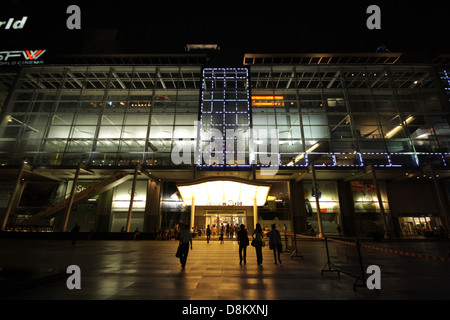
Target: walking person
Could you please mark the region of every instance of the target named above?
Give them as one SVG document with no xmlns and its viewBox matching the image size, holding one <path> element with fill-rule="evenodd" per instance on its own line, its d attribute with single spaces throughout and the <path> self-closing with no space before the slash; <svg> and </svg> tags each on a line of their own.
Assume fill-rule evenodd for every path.
<svg viewBox="0 0 450 320">
<path fill-rule="evenodd" d="M 75 245 L 76 243 L 77 238 L 78 240 L 79 229 L 80 231 L 80 227 L 76 222 L 75 224 L 71 231 L 72 233 L 72 245 Z"/>
<path fill-rule="evenodd" d="M 245 265 L 246 261 L 246 256 L 247 246 L 249 245 L 249 241 L 247 231 L 244 224 L 241 224 L 240 229 L 238 232 L 237 238 L 239 246 L 239 254 L 240 262 L 241 266 L 243 260 Z"/>
<path fill-rule="evenodd" d="M 133 235 L 133 240 L 137 240 L 139 237 L 140 233 L 139 228 L 136 228 L 136 229 Z"/>
<path fill-rule="evenodd" d="M 180 234 L 180 245 L 181 249 L 180 262 L 182 266 L 183 270 L 184 269 L 186 264 L 187 258 L 189 251 L 189 243 L 192 251 L 192 235 L 190 231 L 189 230 L 189 226 L 187 223 Z"/>
<path fill-rule="evenodd" d="M 209 243 L 211 235 L 211 230 L 209 225 L 208 224 L 206 231 L 207 244 L 208 243 Z"/>
<path fill-rule="evenodd" d="M 223 244 L 224 242 L 224 233 L 225 229 L 224 231 L 225 228 L 223 224 L 222 223 L 220 234 L 219 240 L 220 238 L 220 243 Z"/>
<path fill-rule="evenodd" d="M 339 236 L 340 238 L 341 236 L 342 229 L 340 225 L 338 223 L 337 228 L 337 229 Z"/>
<path fill-rule="evenodd" d="M 282 252 L 282 247 L 281 236 L 279 230 L 276 229 L 276 225 L 272 223 L 272 229 L 269 233 L 269 247 L 272 251 L 273 249 L 275 264 L 277 264 L 277 257 L 280 264 L 282 263 L 280 258 L 281 250 Z"/>
<path fill-rule="evenodd" d="M 261 226 L 258 222 L 256 225 L 256 227 L 252 235 L 253 240 L 252 243 L 254 246 L 256 251 L 257 259 L 258 266 L 262 264 L 263 259 L 262 254 L 262 250 L 263 234 Z"/>
</svg>

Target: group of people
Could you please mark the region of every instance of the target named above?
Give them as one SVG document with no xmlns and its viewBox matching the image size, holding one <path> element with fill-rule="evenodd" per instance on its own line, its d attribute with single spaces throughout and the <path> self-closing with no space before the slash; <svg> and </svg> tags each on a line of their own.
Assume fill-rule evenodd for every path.
<svg viewBox="0 0 450 320">
<path fill-rule="evenodd" d="M 238 234 L 239 228 L 238 224 L 237 223 L 235 227 L 231 224 L 224 225 L 223 223 L 222 223 L 219 229 L 219 231 L 215 224 L 214 223 L 211 228 L 209 224 L 205 232 L 207 239 L 208 244 L 211 237 L 212 236 L 219 235 L 219 240 L 220 240 L 222 244 L 225 236 L 227 237 L 225 238 L 231 239 Z"/>
<path fill-rule="evenodd" d="M 160 229 L 156 237 L 156 240 L 176 240 L 178 236 L 179 232 L 179 229 L 176 225 L 175 227 L 169 229 L 169 228 Z"/>
<path fill-rule="evenodd" d="M 280 232 L 276 229 L 276 225 L 272 223 L 271 230 L 268 234 L 269 240 L 269 248 L 273 251 L 275 264 L 277 264 L 277 260 L 281 265 L 282 242 Z M 257 262 L 258 266 L 262 264 L 263 260 L 262 251 L 262 247 L 265 246 L 264 234 L 260 224 L 258 222 L 252 235 L 252 244 L 255 248 L 257 258 Z M 240 228 L 245 230 L 244 232 L 238 234 L 239 251 L 240 261 L 241 265 L 243 259 L 246 264 L 246 248 L 248 245 L 248 241 L 247 232 L 245 228 Z"/>
<path fill-rule="evenodd" d="M 258 267 L 263 263 L 262 247 L 265 246 L 264 234 L 260 224 L 258 222 L 252 235 L 252 242 L 250 243 L 247 230 L 244 224 L 241 224 L 237 233 L 237 239 L 239 247 L 239 254 L 240 264 L 246 263 L 247 252 L 247 248 L 250 244 L 255 248 Z M 186 263 L 189 250 L 189 244 L 192 251 L 192 235 L 189 229 L 189 225 L 186 225 L 180 233 L 180 244 L 177 252 L 177 256 L 180 260 L 181 265 L 184 270 Z M 269 248 L 273 251 L 275 264 L 281 263 L 282 242 L 280 232 L 276 228 L 276 224 L 271 225 L 272 230 L 268 233 L 269 241 Z M 206 232 L 207 238 L 207 242 L 209 243 L 211 232 L 209 225 Z"/>
</svg>

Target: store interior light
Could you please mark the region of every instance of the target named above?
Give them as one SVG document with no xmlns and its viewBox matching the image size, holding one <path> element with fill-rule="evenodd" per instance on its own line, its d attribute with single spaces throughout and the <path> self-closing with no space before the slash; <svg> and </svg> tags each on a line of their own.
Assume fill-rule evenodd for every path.
<svg viewBox="0 0 450 320">
<path fill-rule="evenodd" d="M 282 96 L 252 96 L 252 100 L 284 100 L 284 97 Z"/>
<path fill-rule="evenodd" d="M 257 107 L 284 107 L 284 96 L 252 96 L 252 106 Z"/>
<path fill-rule="evenodd" d="M 20 124 L 33 131 L 38 133 L 40 131 L 36 129 L 21 121 L 17 119 L 10 115 L 7 116 L 7 120 L 10 124 L 11 123 L 14 121 Z"/>
<path fill-rule="evenodd" d="M 385 138 L 391 138 L 397 134 L 402 128 L 405 125 L 407 125 L 411 123 L 414 119 L 414 117 L 410 115 L 404 122 L 403 124 L 397 126 L 388 132 L 385 136 Z"/>
<path fill-rule="evenodd" d="M 288 166 L 292 166 L 293 165 L 299 161 L 304 158 L 305 153 L 311 153 L 312 152 L 319 146 L 319 142 L 316 143 L 308 149 L 307 148 L 306 152 L 299 155 L 292 161 L 288 164 Z"/>
</svg>

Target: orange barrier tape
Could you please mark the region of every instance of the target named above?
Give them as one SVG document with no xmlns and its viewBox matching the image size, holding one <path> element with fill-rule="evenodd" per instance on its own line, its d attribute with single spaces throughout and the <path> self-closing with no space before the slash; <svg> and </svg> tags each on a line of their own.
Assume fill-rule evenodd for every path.
<svg viewBox="0 0 450 320">
<path fill-rule="evenodd" d="M 342 243 L 344 244 L 353 245 L 353 246 L 357 244 L 353 242 L 344 241 L 330 238 L 328 238 L 326 239 L 334 242 Z"/>
<path fill-rule="evenodd" d="M 326 238 L 321 237 L 309 236 L 296 234 L 297 237 L 309 238 L 314 239 L 324 240 Z M 292 233 L 286 233 L 286 235 L 293 236 L 295 235 Z M 284 236 L 284 233 L 283 234 Z"/>
<path fill-rule="evenodd" d="M 441 261 L 450 262 L 450 258 L 441 257 L 423 254 L 420 254 L 407 252 L 396 250 L 381 248 L 376 247 L 367 245 L 362 245 L 361 243 L 361 247 L 379 251 L 408 256 L 420 258 L 424 258 L 433 260 L 437 261 Z"/>
<path fill-rule="evenodd" d="M 381 248 L 373 246 L 362 244 L 359 246 L 369 249 L 396 254 L 413 257 L 429 259 L 431 260 L 438 261 L 450 262 L 450 258 L 421 254 L 408 252 L 397 250 Z M 349 245 L 356 245 L 356 243 L 345 241 L 335 239 L 331 238 L 327 238 L 327 241 L 328 240 Z M 323 240 L 326 238 L 322 237 L 316 237 L 300 235 L 295 235 L 297 236 L 307 238 L 319 239 Z M 294 235 L 292 234 L 287 234 L 290 235 Z"/>
</svg>

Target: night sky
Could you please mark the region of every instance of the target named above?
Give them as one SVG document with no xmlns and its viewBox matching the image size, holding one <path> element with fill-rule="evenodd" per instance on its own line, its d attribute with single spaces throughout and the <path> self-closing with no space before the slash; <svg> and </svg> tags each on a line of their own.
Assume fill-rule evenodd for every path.
<svg viewBox="0 0 450 320">
<path fill-rule="evenodd" d="M 0 21 L 28 16 L 28 20 L 23 30 L 5 30 L 0 27 L 0 50 L 48 49 L 49 54 L 130 53 L 136 54 L 169 53 L 182 53 L 187 43 L 217 43 L 223 53 L 286 53 L 337 52 L 375 52 L 380 45 L 384 45 L 392 52 L 406 52 L 415 57 L 432 57 L 440 53 L 450 53 L 450 3 L 440 1 L 374 1 L 356 0 L 334 1 L 284 1 L 234 1 L 122 1 L 50 1 L 3 0 L 0 15 Z M 70 15 L 65 11 L 70 4 L 77 4 L 81 9 L 81 30 L 67 30 L 66 22 Z M 365 12 L 370 4 L 377 4 L 381 9 L 381 30 L 369 30 L 366 26 L 366 21 L 370 15 Z"/>
</svg>

